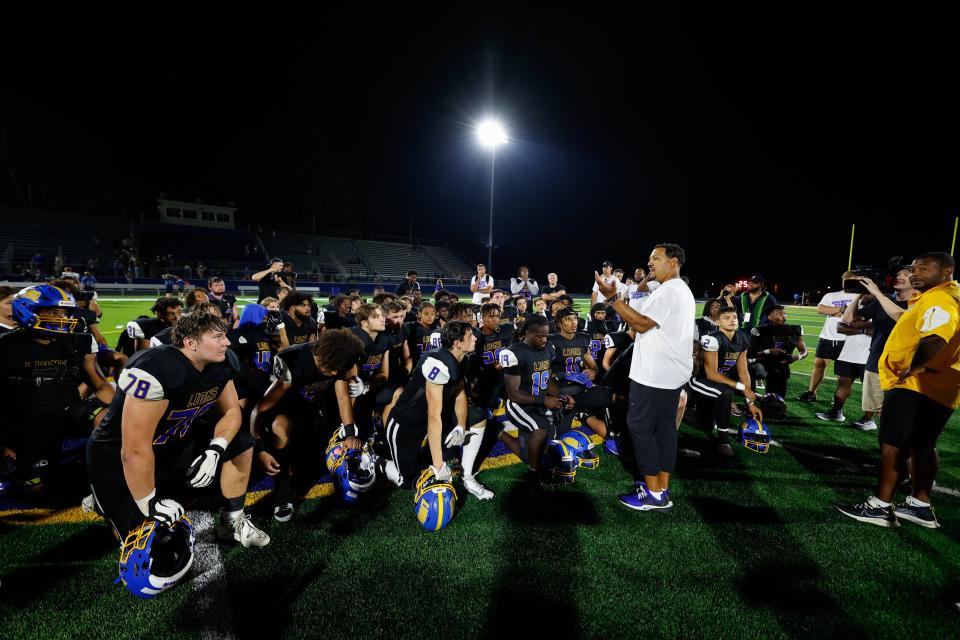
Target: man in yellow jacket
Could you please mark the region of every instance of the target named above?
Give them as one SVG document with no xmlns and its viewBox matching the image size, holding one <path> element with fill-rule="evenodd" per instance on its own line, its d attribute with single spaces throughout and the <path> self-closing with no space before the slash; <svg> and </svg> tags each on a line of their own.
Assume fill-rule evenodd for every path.
<svg viewBox="0 0 960 640">
<path fill-rule="evenodd" d="M 960 288 L 954 278 L 955 261 L 948 253 L 929 252 L 914 259 L 911 283 L 918 293 L 909 303 L 908 309 L 899 319 L 889 337 L 879 362 L 880 384 L 885 393 L 881 419 L 881 470 L 877 494 L 861 504 L 837 506 L 842 513 L 857 520 L 888 527 L 900 526 L 898 520 L 906 520 L 930 528 L 940 527 L 930 504 L 930 496 L 939 463 L 936 447 L 938 437 L 960 401 Z M 908 457 L 913 494 L 902 504 L 891 504 Z"/>
</svg>

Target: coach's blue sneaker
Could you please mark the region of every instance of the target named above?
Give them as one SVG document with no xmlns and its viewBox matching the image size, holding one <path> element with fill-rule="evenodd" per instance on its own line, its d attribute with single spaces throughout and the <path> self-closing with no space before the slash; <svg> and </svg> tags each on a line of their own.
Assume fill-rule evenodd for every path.
<svg viewBox="0 0 960 640">
<path fill-rule="evenodd" d="M 608 453 L 615 456 L 620 456 L 618 445 L 616 439 L 612 438 L 607 438 L 604 443 L 604 450 Z"/>
<path fill-rule="evenodd" d="M 899 526 L 892 504 L 884 507 L 878 498 L 871 496 L 866 502 L 852 505 L 836 505 L 836 508 L 845 515 L 859 521 L 885 527 L 894 528 Z"/>
<path fill-rule="evenodd" d="M 666 511 L 672 508 L 674 504 L 670 501 L 669 492 L 664 491 L 659 500 L 651 495 L 642 481 L 637 481 L 635 491 L 621 495 L 618 498 L 623 505 L 634 510 L 647 511 Z"/>
<path fill-rule="evenodd" d="M 932 507 L 917 500 L 912 497 L 908 497 L 904 503 L 895 505 L 895 514 L 898 519 L 906 520 L 927 528 L 939 528 L 940 524 L 937 520 Z"/>
</svg>

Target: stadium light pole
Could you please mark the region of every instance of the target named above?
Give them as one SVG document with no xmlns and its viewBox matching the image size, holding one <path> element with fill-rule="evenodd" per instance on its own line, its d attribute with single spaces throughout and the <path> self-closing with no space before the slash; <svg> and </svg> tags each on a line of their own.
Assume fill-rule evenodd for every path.
<svg viewBox="0 0 960 640">
<path fill-rule="evenodd" d="M 490 150 L 491 163 L 490 180 L 490 201 L 488 246 L 487 273 L 492 273 L 493 224 L 494 202 L 495 157 L 497 147 L 508 142 L 506 131 L 498 121 L 493 119 L 487 119 L 478 124 L 476 131 L 479 143 Z"/>
</svg>

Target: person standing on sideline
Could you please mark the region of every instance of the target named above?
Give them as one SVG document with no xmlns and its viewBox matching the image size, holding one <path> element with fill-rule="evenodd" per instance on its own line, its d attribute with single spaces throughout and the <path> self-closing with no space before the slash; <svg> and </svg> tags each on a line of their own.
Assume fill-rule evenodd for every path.
<svg viewBox="0 0 960 640">
<path fill-rule="evenodd" d="M 847 336 L 838 331 L 840 319 L 847 307 L 855 299 L 855 294 L 844 292 L 842 286 L 840 291 L 826 293 L 818 304 L 817 310 L 819 314 L 827 316 L 819 336 L 814 365 L 811 375 L 808 390 L 799 396 L 798 400 L 805 402 L 811 402 L 816 400 L 816 392 L 823 379 L 827 364 L 832 360 L 838 360 Z M 847 271 L 842 275 L 842 280 L 856 277 L 855 271 Z"/>
<path fill-rule="evenodd" d="M 483 304 L 483 298 L 489 295 L 493 290 L 495 285 L 492 276 L 486 272 L 486 266 L 483 264 L 477 264 L 477 273 L 471 278 L 470 289 L 472 293 L 472 304 Z"/>
<path fill-rule="evenodd" d="M 622 299 L 616 285 L 595 272 L 596 287 L 608 304 L 636 333 L 629 376 L 631 380 L 627 423 L 638 471 L 643 479 L 635 481 L 634 491 L 619 496 L 620 502 L 629 508 L 642 511 L 669 510 L 673 505 L 669 492 L 669 480 L 676 461 L 677 449 L 676 415 L 682 389 L 692 374 L 695 301 L 690 289 L 680 278 L 680 270 L 685 261 L 685 252 L 679 245 L 663 243 L 656 246 L 649 258 L 649 272 L 661 286 L 645 298 L 639 312 L 632 309 Z"/>
</svg>

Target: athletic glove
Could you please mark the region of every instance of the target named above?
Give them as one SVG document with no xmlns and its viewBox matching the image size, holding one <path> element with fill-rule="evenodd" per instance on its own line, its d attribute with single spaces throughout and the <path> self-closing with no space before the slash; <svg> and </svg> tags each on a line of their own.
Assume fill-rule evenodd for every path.
<svg viewBox="0 0 960 640">
<path fill-rule="evenodd" d="M 208 486 L 215 478 L 220 457 L 224 453 L 225 449 L 228 444 L 227 440 L 223 438 L 214 438 L 206 450 L 199 456 L 193 460 L 187 472 L 190 486 L 194 488 L 200 488 Z"/>
<path fill-rule="evenodd" d="M 355 377 L 354 379 L 348 382 L 349 392 L 350 397 L 355 398 L 365 394 L 369 389 L 369 385 L 358 377 Z"/>
<path fill-rule="evenodd" d="M 461 426 L 456 426 L 450 433 L 445 440 L 445 446 L 449 448 L 463 445 L 465 438 L 465 429 Z"/>
<path fill-rule="evenodd" d="M 448 481 L 452 478 L 452 472 L 449 466 L 444 462 L 439 469 L 430 464 L 430 469 L 433 473 L 437 481 L 443 482 Z"/>
<path fill-rule="evenodd" d="M 152 518 L 162 524 L 171 525 L 184 516 L 184 508 L 177 501 L 170 499 L 162 499 L 157 497 L 154 489 L 148 496 L 135 501 L 138 507 L 145 517 Z"/>
</svg>

